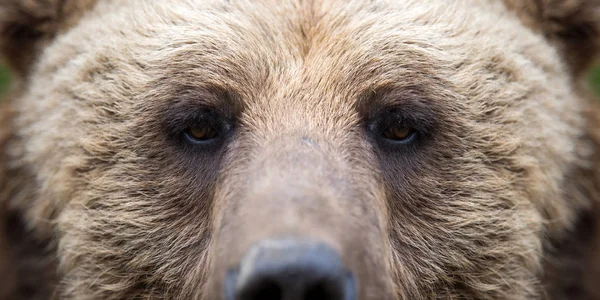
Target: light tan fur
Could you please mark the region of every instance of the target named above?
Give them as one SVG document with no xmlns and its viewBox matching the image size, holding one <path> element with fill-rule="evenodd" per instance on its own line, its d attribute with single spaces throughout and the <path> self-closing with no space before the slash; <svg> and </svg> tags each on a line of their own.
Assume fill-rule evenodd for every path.
<svg viewBox="0 0 600 300">
<path fill-rule="evenodd" d="M 546 22 L 558 20 L 568 28 L 577 28 L 569 18 L 546 17 L 554 5 L 572 4 L 588 30 L 577 36 L 590 54 L 598 51 L 596 23 L 597 1 L 428 0 L 322 1 L 284 0 L 210 1 L 175 0 L 165 1 L 121 0 L 92 1 L 10 0 L 0 3 L 4 53 L 23 76 L 20 93 L 11 99 L 10 137 L 2 143 L 9 176 L 0 177 L 5 211 L 25 221 L 21 229 L 45 251 L 37 251 L 42 270 L 53 269 L 48 283 L 57 299 L 221 299 L 224 274 L 257 242 L 271 237 L 296 236 L 322 241 L 339 251 L 345 264 L 356 274 L 359 300 L 412 299 L 575 299 L 558 275 L 569 270 L 579 275 L 581 300 L 594 296 L 594 287 L 580 268 L 598 259 L 592 254 L 599 229 L 575 241 L 577 251 L 560 246 L 577 234 L 582 214 L 592 216 L 584 228 L 598 225 L 598 136 L 594 109 L 576 86 L 581 73 L 591 61 L 571 54 L 576 44 Z M 222 149 L 209 155 L 182 146 L 168 129 L 179 112 L 214 106 L 236 119 L 235 133 Z M 366 130 L 364 123 L 378 111 L 393 107 L 411 111 L 432 129 L 418 146 L 397 152 L 383 149 Z M 14 44 L 30 50 L 14 53 Z M 24 14 L 39 22 L 22 21 Z"/>
</svg>

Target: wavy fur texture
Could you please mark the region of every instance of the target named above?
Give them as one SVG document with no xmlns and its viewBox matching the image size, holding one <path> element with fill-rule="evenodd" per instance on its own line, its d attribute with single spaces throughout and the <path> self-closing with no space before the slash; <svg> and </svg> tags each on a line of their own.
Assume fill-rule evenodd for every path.
<svg viewBox="0 0 600 300">
<path fill-rule="evenodd" d="M 7 0 L 0 2 L 0 50 L 21 78 L 15 92 L 0 110 L 0 269 L 2 280 L 0 298 L 97 300 L 136 299 L 221 299 L 224 274 L 257 242 L 271 237 L 297 236 L 320 240 L 337 250 L 357 278 L 359 300 L 414 299 L 600 299 L 596 280 L 600 274 L 600 126 L 598 109 L 579 86 L 580 77 L 599 49 L 599 0 L 411 0 L 401 1 L 203 0 L 111 0 L 101 1 Z M 201 109 L 212 109 L 235 123 L 234 133 L 216 147 L 201 151 L 181 141 L 180 131 Z M 390 147 L 371 135 L 366 124 L 390 110 L 399 111 L 420 131 L 418 143 L 410 147 Z"/>
</svg>

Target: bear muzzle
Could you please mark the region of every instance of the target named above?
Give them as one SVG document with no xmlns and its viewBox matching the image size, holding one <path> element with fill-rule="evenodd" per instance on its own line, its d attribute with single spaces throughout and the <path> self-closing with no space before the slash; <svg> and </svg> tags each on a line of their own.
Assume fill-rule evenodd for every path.
<svg viewBox="0 0 600 300">
<path fill-rule="evenodd" d="M 374 193 L 369 193 L 369 186 L 363 183 L 361 168 L 345 160 L 339 149 L 324 139 L 314 138 L 309 141 L 301 136 L 290 134 L 283 137 L 271 139 L 251 160 L 247 161 L 244 172 L 231 171 L 231 176 L 222 183 L 221 189 L 227 192 L 216 195 L 215 230 L 210 251 L 211 271 L 207 279 L 210 292 L 206 299 L 245 300 L 375 300 L 392 299 L 392 287 L 385 259 L 385 234 L 381 219 L 385 218 L 384 211 Z"/>
</svg>

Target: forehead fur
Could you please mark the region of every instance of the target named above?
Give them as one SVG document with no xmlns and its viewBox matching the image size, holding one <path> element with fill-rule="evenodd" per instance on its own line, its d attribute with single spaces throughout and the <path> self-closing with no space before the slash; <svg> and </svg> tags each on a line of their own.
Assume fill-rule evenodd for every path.
<svg viewBox="0 0 600 300">
<path fill-rule="evenodd" d="M 509 30 L 520 26 L 514 17 L 505 12 L 501 4 L 476 4 L 481 1 L 429 1 L 425 4 L 415 1 L 325 1 L 316 3 L 308 1 L 264 1 L 187 1 L 161 2 L 111 1 L 100 5 L 82 24 L 46 52 L 52 55 L 73 58 L 73 53 L 83 63 L 93 59 L 105 64 L 107 57 L 131 64 L 137 63 L 156 74 L 170 72 L 191 84 L 227 84 L 241 91 L 259 93 L 273 86 L 283 91 L 280 84 L 299 85 L 310 83 L 315 87 L 339 88 L 356 87 L 363 88 L 386 84 L 404 72 L 415 79 L 423 80 L 436 74 L 451 73 L 467 59 L 478 60 L 480 52 L 488 52 L 487 57 L 511 50 L 515 52 L 540 42 L 539 38 L 523 30 Z M 487 22 L 489 17 L 498 18 L 498 14 L 504 15 L 501 26 Z M 532 40 L 523 44 L 510 42 L 516 35 Z M 61 63 L 54 57 L 48 57 L 47 61 Z M 63 56 L 55 48 L 63 48 Z"/>
<path fill-rule="evenodd" d="M 554 112 L 574 110 L 576 106 L 560 99 L 570 98 L 569 82 L 554 50 L 539 36 L 527 29 L 498 1 L 350 1 L 181 1 L 110 1 L 99 4 L 75 29 L 60 38 L 44 53 L 33 86 L 52 86 L 57 93 L 68 93 L 102 106 L 113 106 L 115 100 L 125 116 L 132 103 L 140 104 L 149 99 L 168 99 L 189 91 L 224 90 L 234 95 L 248 111 L 286 118 L 282 124 L 307 127 L 325 117 L 335 120 L 336 115 L 352 116 L 358 103 L 368 95 L 400 90 L 418 93 L 433 104 L 443 102 L 447 105 L 471 105 L 475 117 L 499 105 L 507 107 L 501 117 L 509 120 L 488 119 L 492 122 L 529 126 L 549 122 L 541 117 L 575 115 L 553 113 L 521 118 L 531 108 Z M 543 101 L 515 101 L 535 97 Z M 567 128 L 555 128 L 564 133 Z"/>
<path fill-rule="evenodd" d="M 556 65 L 555 52 L 541 38 L 523 27 L 498 1 L 352 1 L 262 1 L 171 1 L 167 2 L 123 1 L 109 1 L 101 4 L 75 29 L 61 38 L 47 50 L 41 64 L 40 74 L 59 73 L 55 81 L 67 81 L 74 89 L 91 81 L 102 80 L 104 86 L 117 85 L 119 98 L 133 96 L 148 88 L 169 86 L 173 88 L 153 92 L 174 94 L 187 88 L 207 89 L 216 88 L 227 90 L 241 97 L 245 106 L 280 104 L 284 107 L 307 102 L 350 107 L 367 93 L 395 89 L 418 90 L 435 98 L 448 98 L 450 94 L 482 98 L 498 86 L 474 89 L 474 85 L 519 83 L 511 92 L 525 98 L 531 91 L 527 86 L 537 86 L 541 80 L 564 81 L 560 64 Z M 109 79 L 96 77 L 101 73 L 110 73 Z M 488 80 L 482 82 L 481 77 L 489 76 Z M 110 87 L 102 92 L 114 92 Z M 489 22 L 490 18 L 499 22 Z"/>
</svg>

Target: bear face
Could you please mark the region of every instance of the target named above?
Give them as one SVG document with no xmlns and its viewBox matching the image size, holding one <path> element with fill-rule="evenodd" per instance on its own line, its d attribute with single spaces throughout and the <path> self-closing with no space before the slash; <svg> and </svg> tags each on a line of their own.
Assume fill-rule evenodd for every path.
<svg viewBox="0 0 600 300">
<path fill-rule="evenodd" d="M 562 36 L 582 28 L 566 22 L 564 27 L 544 23 L 544 15 L 555 2 L 533 8 L 514 1 L 176 1 L 38 1 L 4 4 L 4 50 L 18 72 L 24 75 L 19 92 L 12 101 L 11 135 L 4 144 L 12 184 L 5 184 L 7 209 L 21 215 L 33 238 L 46 241 L 56 261 L 56 294 L 65 299 L 531 299 L 543 297 L 543 269 L 552 258 L 551 241 L 567 237 L 581 211 L 591 210 L 598 184 L 593 168 L 595 146 L 585 113 L 589 105 L 574 85 L 584 61 L 569 55 L 572 41 Z M 255 279 L 256 254 L 269 245 L 269 262 L 302 251 L 336 257 L 323 264 L 342 269 L 345 291 L 315 288 L 311 297 L 288 292 L 288 283 L 274 285 L 244 294 L 242 285 Z M 578 15 L 597 9 L 592 2 L 579 2 Z M 577 37 L 593 50 L 592 31 Z M 26 13 L 37 22 L 23 22 L 18 13 Z M 22 52 L 14 51 L 15 45 L 26 45 Z"/>
</svg>

